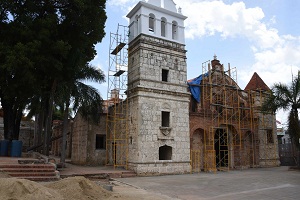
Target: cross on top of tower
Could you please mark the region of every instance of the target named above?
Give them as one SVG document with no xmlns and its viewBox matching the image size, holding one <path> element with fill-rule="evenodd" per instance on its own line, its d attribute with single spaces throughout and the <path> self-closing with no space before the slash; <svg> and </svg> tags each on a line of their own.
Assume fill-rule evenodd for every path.
<svg viewBox="0 0 300 200">
<path fill-rule="evenodd" d="M 215 61 L 216 59 L 217 61 L 217 57 L 215 53 L 213 57 Z"/>
</svg>

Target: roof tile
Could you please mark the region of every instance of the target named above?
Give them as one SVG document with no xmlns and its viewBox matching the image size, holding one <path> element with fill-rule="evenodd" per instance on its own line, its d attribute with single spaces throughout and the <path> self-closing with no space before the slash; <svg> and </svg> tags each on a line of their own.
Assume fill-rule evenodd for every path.
<svg viewBox="0 0 300 200">
<path fill-rule="evenodd" d="M 264 82 L 256 72 L 255 71 L 252 77 L 247 85 L 244 90 L 246 91 L 249 90 L 262 90 L 269 91 L 270 89 Z"/>
</svg>

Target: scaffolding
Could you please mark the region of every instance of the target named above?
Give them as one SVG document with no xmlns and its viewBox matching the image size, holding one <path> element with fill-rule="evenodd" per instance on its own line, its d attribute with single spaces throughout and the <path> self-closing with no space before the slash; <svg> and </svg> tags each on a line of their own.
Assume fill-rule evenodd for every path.
<svg viewBox="0 0 300 200">
<path fill-rule="evenodd" d="M 199 171 L 199 166 L 202 165 L 204 171 L 214 172 L 218 170 L 227 171 L 233 168 L 245 168 L 261 166 L 277 166 L 278 162 L 277 144 L 275 129 L 276 131 L 275 116 L 271 113 L 262 113 L 260 110 L 261 104 L 268 93 L 262 89 L 258 91 L 254 90 L 245 91 L 240 89 L 237 83 L 237 77 L 236 68 L 231 68 L 229 64 L 226 71 L 216 58 L 212 61 L 207 61 L 202 64 L 202 74 L 204 77 L 200 85 L 201 93 L 200 102 L 197 107 L 198 116 L 201 117 L 206 127 L 203 128 L 203 153 L 198 151 L 197 147 L 191 149 L 191 160 L 193 172 Z M 198 160 L 201 164 L 196 164 Z"/>
<path fill-rule="evenodd" d="M 204 118 L 208 119 L 209 123 L 208 128 L 204 130 L 205 140 L 205 159 L 205 164 L 204 171 L 210 171 L 223 170 L 228 171 L 230 167 L 238 165 L 241 161 L 240 148 L 241 150 L 241 129 L 246 128 L 247 125 L 242 122 L 241 118 L 246 118 L 245 106 L 240 102 L 239 96 L 240 90 L 237 84 L 236 78 L 237 78 L 236 68 L 231 69 L 229 64 L 228 69 L 225 71 L 223 65 L 219 65 L 211 66 L 210 61 L 202 63 L 202 70 L 203 74 L 207 74 L 207 78 L 204 79 L 201 86 L 203 91 L 201 96 L 201 100 L 204 113 Z"/>
<path fill-rule="evenodd" d="M 106 105 L 107 110 L 106 127 L 107 138 L 106 139 L 106 164 L 111 165 L 115 167 L 122 167 L 127 169 L 128 165 L 128 104 L 126 90 L 127 92 L 127 83 L 128 61 L 128 54 L 127 50 L 128 40 L 128 27 L 118 24 L 118 28 L 116 33 L 110 33 L 109 59 L 108 80 L 108 87 Z"/>
</svg>

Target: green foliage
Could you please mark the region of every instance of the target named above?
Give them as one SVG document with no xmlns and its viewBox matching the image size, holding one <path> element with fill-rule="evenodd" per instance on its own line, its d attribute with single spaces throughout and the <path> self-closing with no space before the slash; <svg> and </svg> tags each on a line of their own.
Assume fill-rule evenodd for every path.
<svg viewBox="0 0 300 200">
<path fill-rule="evenodd" d="M 14 138 L 18 137 L 18 130 L 12 130 L 12 127 L 19 126 L 18 119 L 25 107 L 36 110 L 31 113 L 45 112 L 49 116 L 52 112 L 54 97 L 58 86 L 67 85 L 66 93 L 64 98 L 64 102 L 68 101 L 72 95 L 73 85 L 79 80 L 89 79 L 99 81 L 103 81 L 101 76 L 97 77 L 90 76 L 84 71 L 88 62 L 94 58 L 95 54 L 95 44 L 101 41 L 105 34 L 104 30 L 106 19 L 105 4 L 106 0 L 51 0 L 47 1 L 33 0 L 20 0 L 16 1 L 0 0 L 0 97 L 4 112 L 6 112 L 5 116 L 10 116 L 4 121 L 5 129 L 5 135 L 8 136 L 8 132 L 14 134 Z"/>
<path fill-rule="evenodd" d="M 291 85 L 287 85 L 282 83 L 276 83 L 271 87 L 272 92 L 265 100 L 263 103 L 261 110 L 264 112 L 271 112 L 275 113 L 277 110 L 282 109 L 286 111 L 289 110 L 288 125 L 288 132 L 290 136 L 293 140 L 297 146 L 299 146 L 298 139 L 299 137 L 300 139 L 300 128 L 299 123 L 298 110 L 300 107 L 300 77 L 298 76 L 292 81 Z"/>
<path fill-rule="evenodd" d="M 60 102 L 60 104 L 68 105 L 72 105 L 75 113 L 79 111 L 82 116 L 87 120 L 91 120 L 95 123 L 99 122 L 100 117 L 99 113 L 103 112 L 102 111 L 102 99 L 99 93 L 96 89 L 89 85 L 83 83 L 80 81 L 88 80 L 100 83 L 104 81 L 105 77 L 102 71 L 96 69 L 92 66 L 88 65 L 84 65 L 86 66 L 82 68 L 76 72 L 74 79 L 67 81 L 63 82 L 57 89 L 58 89 L 56 97 L 56 102 Z M 78 109 L 81 108 L 83 109 Z"/>
<path fill-rule="evenodd" d="M 63 114 L 64 114 L 63 110 L 60 110 L 62 109 L 58 107 L 54 107 L 53 116 L 52 115 L 52 120 L 63 120 Z"/>
<path fill-rule="evenodd" d="M 287 130 L 292 140 L 293 142 L 294 140 L 295 145 L 299 147 L 299 141 L 298 143 L 300 136 L 300 130 L 298 114 L 298 110 L 296 110 L 292 109 L 289 114 L 288 119 L 288 130 Z"/>
</svg>

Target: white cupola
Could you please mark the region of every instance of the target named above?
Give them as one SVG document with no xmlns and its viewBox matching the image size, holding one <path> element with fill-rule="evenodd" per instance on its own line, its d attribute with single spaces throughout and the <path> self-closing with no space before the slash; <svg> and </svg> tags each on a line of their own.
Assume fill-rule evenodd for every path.
<svg viewBox="0 0 300 200">
<path fill-rule="evenodd" d="M 184 21 L 187 17 L 181 14 L 181 8 L 176 9 L 176 4 L 171 0 L 148 0 L 147 2 L 141 1 L 126 15 L 130 19 L 129 30 L 129 42 L 131 41 L 139 35 L 142 34 L 150 35 L 183 44 L 185 43 L 184 36 Z"/>
</svg>

